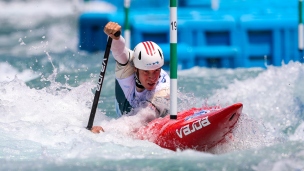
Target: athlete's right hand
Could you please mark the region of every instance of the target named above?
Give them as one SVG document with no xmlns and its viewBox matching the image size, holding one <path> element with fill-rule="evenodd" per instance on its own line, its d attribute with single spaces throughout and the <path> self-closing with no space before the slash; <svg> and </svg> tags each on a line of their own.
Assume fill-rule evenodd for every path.
<svg viewBox="0 0 304 171">
<path fill-rule="evenodd" d="M 91 130 L 93 133 L 100 133 L 101 131 L 104 132 L 104 129 L 100 126 L 93 126 Z"/>
<path fill-rule="evenodd" d="M 116 37 L 114 34 L 119 31 L 121 32 L 121 27 L 118 23 L 112 22 L 108 22 L 104 28 L 104 32 L 110 37 L 113 39 L 118 40 L 120 36 Z"/>
<path fill-rule="evenodd" d="M 159 111 L 159 117 L 165 117 L 168 113 L 170 108 L 168 108 L 170 104 L 170 90 L 169 88 L 165 88 L 163 89 L 158 91 L 154 93 L 153 97 L 150 100 L 155 106 Z"/>
</svg>

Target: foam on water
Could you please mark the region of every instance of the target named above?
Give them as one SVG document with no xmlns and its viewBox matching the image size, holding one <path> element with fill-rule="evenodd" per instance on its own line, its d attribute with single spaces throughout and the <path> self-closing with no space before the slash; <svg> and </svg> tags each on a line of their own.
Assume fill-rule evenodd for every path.
<svg viewBox="0 0 304 171">
<path fill-rule="evenodd" d="M 277 129 L 281 130 L 285 129 L 292 124 L 297 123 L 298 115 L 302 109 L 304 102 L 302 92 L 304 92 L 304 87 L 300 83 L 302 81 L 304 70 L 302 64 L 290 62 L 292 63 L 278 67 L 270 67 L 264 72 L 260 74 L 255 78 L 251 78 L 244 81 L 235 80 L 234 83 L 229 85 L 227 89 L 221 89 L 209 99 L 212 102 L 219 102 L 222 104 L 230 104 L 237 101 L 244 103 L 244 112 L 258 120 L 265 120 L 270 121 L 272 125 L 276 125 Z"/>
<path fill-rule="evenodd" d="M 0 152 L 0 157 L 9 161 L 13 161 L 25 159 L 33 162 L 38 159 L 45 163 L 54 162 L 58 165 L 65 163 L 69 160 L 90 160 L 94 158 L 102 158 L 102 160 L 136 160 L 141 159 L 146 161 L 158 159 L 164 159 L 168 161 L 176 159 L 185 158 L 189 155 L 196 156 L 191 158 L 191 162 L 199 162 L 196 158 L 212 161 L 214 168 L 217 160 L 220 160 L 221 156 L 215 156 L 204 153 L 200 153 L 189 150 L 181 152 L 173 152 L 159 147 L 151 142 L 133 139 L 133 134 L 140 127 L 145 124 L 155 116 L 147 109 L 140 109 L 137 115 L 117 119 L 106 116 L 104 112 L 97 112 L 94 124 L 103 126 L 106 132 L 99 134 L 94 134 L 85 129 L 88 120 L 93 98 L 92 90 L 96 84 L 91 82 L 85 82 L 75 87 L 55 82 L 58 70 L 54 67 L 53 74 L 41 80 L 51 82 L 49 86 L 40 89 L 30 88 L 23 81 L 16 78 L 11 81 L 0 81 L 0 113 L 1 117 L 0 128 L 1 139 L 0 144 L 4 149 Z M 303 140 L 303 111 L 302 80 L 303 66 L 298 63 L 292 63 L 279 67 L 270 67 L 256 76 L 243 80 L 235 80 L 228 84 L 227 88 L 219 89 L 207 100 L 202 98 L 200 103 L 210 105 L 217 104 L 224 106 L 241 101 L 244 105 L 244 113 L 231 137 L 227 137 L 228 143 L 214 148 L 211 152 L 223 155 L 227 161 L 237 151 L 243 155 L 238 156 L 240 161 L 257 163 L 254 168 L 260 169 L 284 165 L 288 168 L 299 168 L 303 166 L 299 161 L 304 150 L 297 142 Z M 275 154 L 282 154 L 278 149 L 284 148 L 285 158 L 281 159 L 274 155 L 269 156 L 273 161 L 261 160 L 260 152 L 263 148 L 267 151 L 275 150 Z M 188 96 L 180 92 L 179 98 L 183 99 L 182 103 L 189 104 L 194 95 Z M 250 162 L 241 157 L 248 152 L 252 153 Z M 290 159 L 291 152 L 297 152 L 296 160 Z M 227 168 L 241 166 L 236 164 L 225 163 Z M 195 99 L 199 100 L 202 96 L 195 94 Z M 202 68 L 206 73 L 214 71 Z M 289 146 L 280 146 L 288 141 Z M 35 163 L 31 168 L 39 167 Z M 202 165 L 205 169 L 211 166 Z M 13 168 L 13 164 L 7 166 Z M 257 104 L 261 105 L 257 109 Z"/>
<path fill-rule="evenodd" d="M 0 54 L 11 55 L 22 57 L 27 57 L 33 55 L 39 55 L 47 51 L 58 52 L 62 52 L 68 49 L 77 50 L 77 33 L 75 29 L 77 24 L 77 18 L 81 12 L 76 9 L 77 0 L 73 4 L 69 1 L 45 1 L 43 0 L 38 2 L 29 0 L 30 1 L 20 1 L 0 2 L 0 8 L 2 9 L 0 12 L 0 23 L 2 26 L 2 31 L 7 34 L 0 36 L 0 42 L 3 49 L 0 50 Z"/>
<path fill-rule="evenodd" d="M 10 65 L 11 64 L 5 63 L 0 63 L 0 74 L 1 72 L 0 78 L 0 82 L 2 82 L 11 81 L 17 77 L 17 78 L 26 82 L 34 79 L 39 77 L 39 73 L 36 73 L 29 69 L 24 70 L 20 72 L 15 68 Z"/>
<path fill-rule="evenodd" d="M 238 124 L 238 128 L 235 132 L 235 138 L 233 143 L 240 149 L 268 146 L 278 143 L 284 142 L 288 139 L 298 140 L 303 139 L 304 134 L 303 129 L 303 106 L 304 102 L 303 97 L 304 87 L 302 86 L 304 69 L 303 65 L 299 63 L 294 63 L 292 62 L 287 65 L 283 65 L 282 67 L 270 67 L 255 78 L 250 78 L 244 81 L 235 80 L 234 83 L 230 84 L 227 89 L 218 89 L 215 94 L 208 99 L 210 103 L 219 103 L 223 106 L 236 102 L 242 102 L 244 106 L 243 111 L 244 113 Z"/>
<path fill-rule="evenodd" d="M 29 88 L 22 80 L 16 79 L 10 81 L 0 82 L 0 116 L 1 114 L 0 134 L 2 140 L 0 144 L 4 149 L 1 154 L 1 158 L 12 159 L 16 158 L 21 159 L 49 158 L 54 159 L 58 158 L 63 159 L 69 158 L 94 156 L 114 158 L 119 158 L 142 157 L 142 152 L 143 148 L 155 149 L 161 151 L 160 147 L 144 141 L 134 140 L 132 137 L 132 132 L 148 122 L 145 120 L 151 118 L 151 113 L 143 111 L 138 115 L 130 117 L 123 117 L 118 120 L 104 116 L 104 113 L 97 112 L 95 120 L 95 124 L 101 124 L 107 132 L 97 135 L 92 133 L 85 129 L 89 117 L 93 96 L 91 89 L 95 86 L 90 83 L 84 83 L 76 87 L 71 87 L 55 82 L 56 70 L 53 71 L 55 72 L 43 81 L 52 81 L 49 87 L 39 89 Z M 130 152 L 128 148 L 134 148 Z M 126 150 L 125 154 L 120 152 Z M 151 153 L 148 149 L 147 153 Z"/>
</svg>

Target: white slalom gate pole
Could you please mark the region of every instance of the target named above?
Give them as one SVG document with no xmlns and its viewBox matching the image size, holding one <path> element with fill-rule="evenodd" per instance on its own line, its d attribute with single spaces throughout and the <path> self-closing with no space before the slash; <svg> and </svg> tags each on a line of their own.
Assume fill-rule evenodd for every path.
<svg viewBox="0 0 304 171">
<path fill-rule="evenodd" d="M 170 0 L 170 119 L 177 119 L 177 0 Z"/>
<path fill-rule="evenodd" d="M 127 48 L 131 48 L 130 45 L 131 39 L 130 41 L 131 37 L 130 27 L 129 20 L 129 14 L 130 0 L 124 0 L 124 7 L 125 15 L 124 26 L 125 32 L 124 30 L 125 45 Z"/>
</svg>

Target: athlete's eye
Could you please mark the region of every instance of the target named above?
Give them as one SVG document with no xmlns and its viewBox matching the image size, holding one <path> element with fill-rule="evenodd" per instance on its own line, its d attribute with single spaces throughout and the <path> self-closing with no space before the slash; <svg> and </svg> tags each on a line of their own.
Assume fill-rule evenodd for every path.
<svg viewBox="0 0 304 171">
<path fill-rule="evenodd" d="M 153 72 L 156 73 L 162 72 L 161 71 L 161 69 L 157 69 Z"/>
</svg>

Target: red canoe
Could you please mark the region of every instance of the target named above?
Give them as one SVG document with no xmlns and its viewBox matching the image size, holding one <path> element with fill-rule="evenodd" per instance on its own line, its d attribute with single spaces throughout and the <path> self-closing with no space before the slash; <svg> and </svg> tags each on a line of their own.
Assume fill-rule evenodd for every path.
<svg viewBox="0 0 304 171">
<path fill-rule="evenodd" d="M 243 105 L 241 103 L 237 103 L 230 106 L 223 108 L 219 109 L 215 107 L 193 108 L 187 111 L 179 112 L 177 116 L 177 120 L 170 120 L 169 115 L 163 118 L 159 118 L 154 120 L 144 127 L 139 130 L 137 134 L 138 138 L 144 140 L 148 140 L 164 148 L 170 149 L 175 151 L 178 149 L 182 150 L 189 149 L 193 149 L 199 151 L 206 151 L 224 140 L 226 135 L 231 132 L 238 120 L 238 119 L 242 112 Z"/>
</svg>

